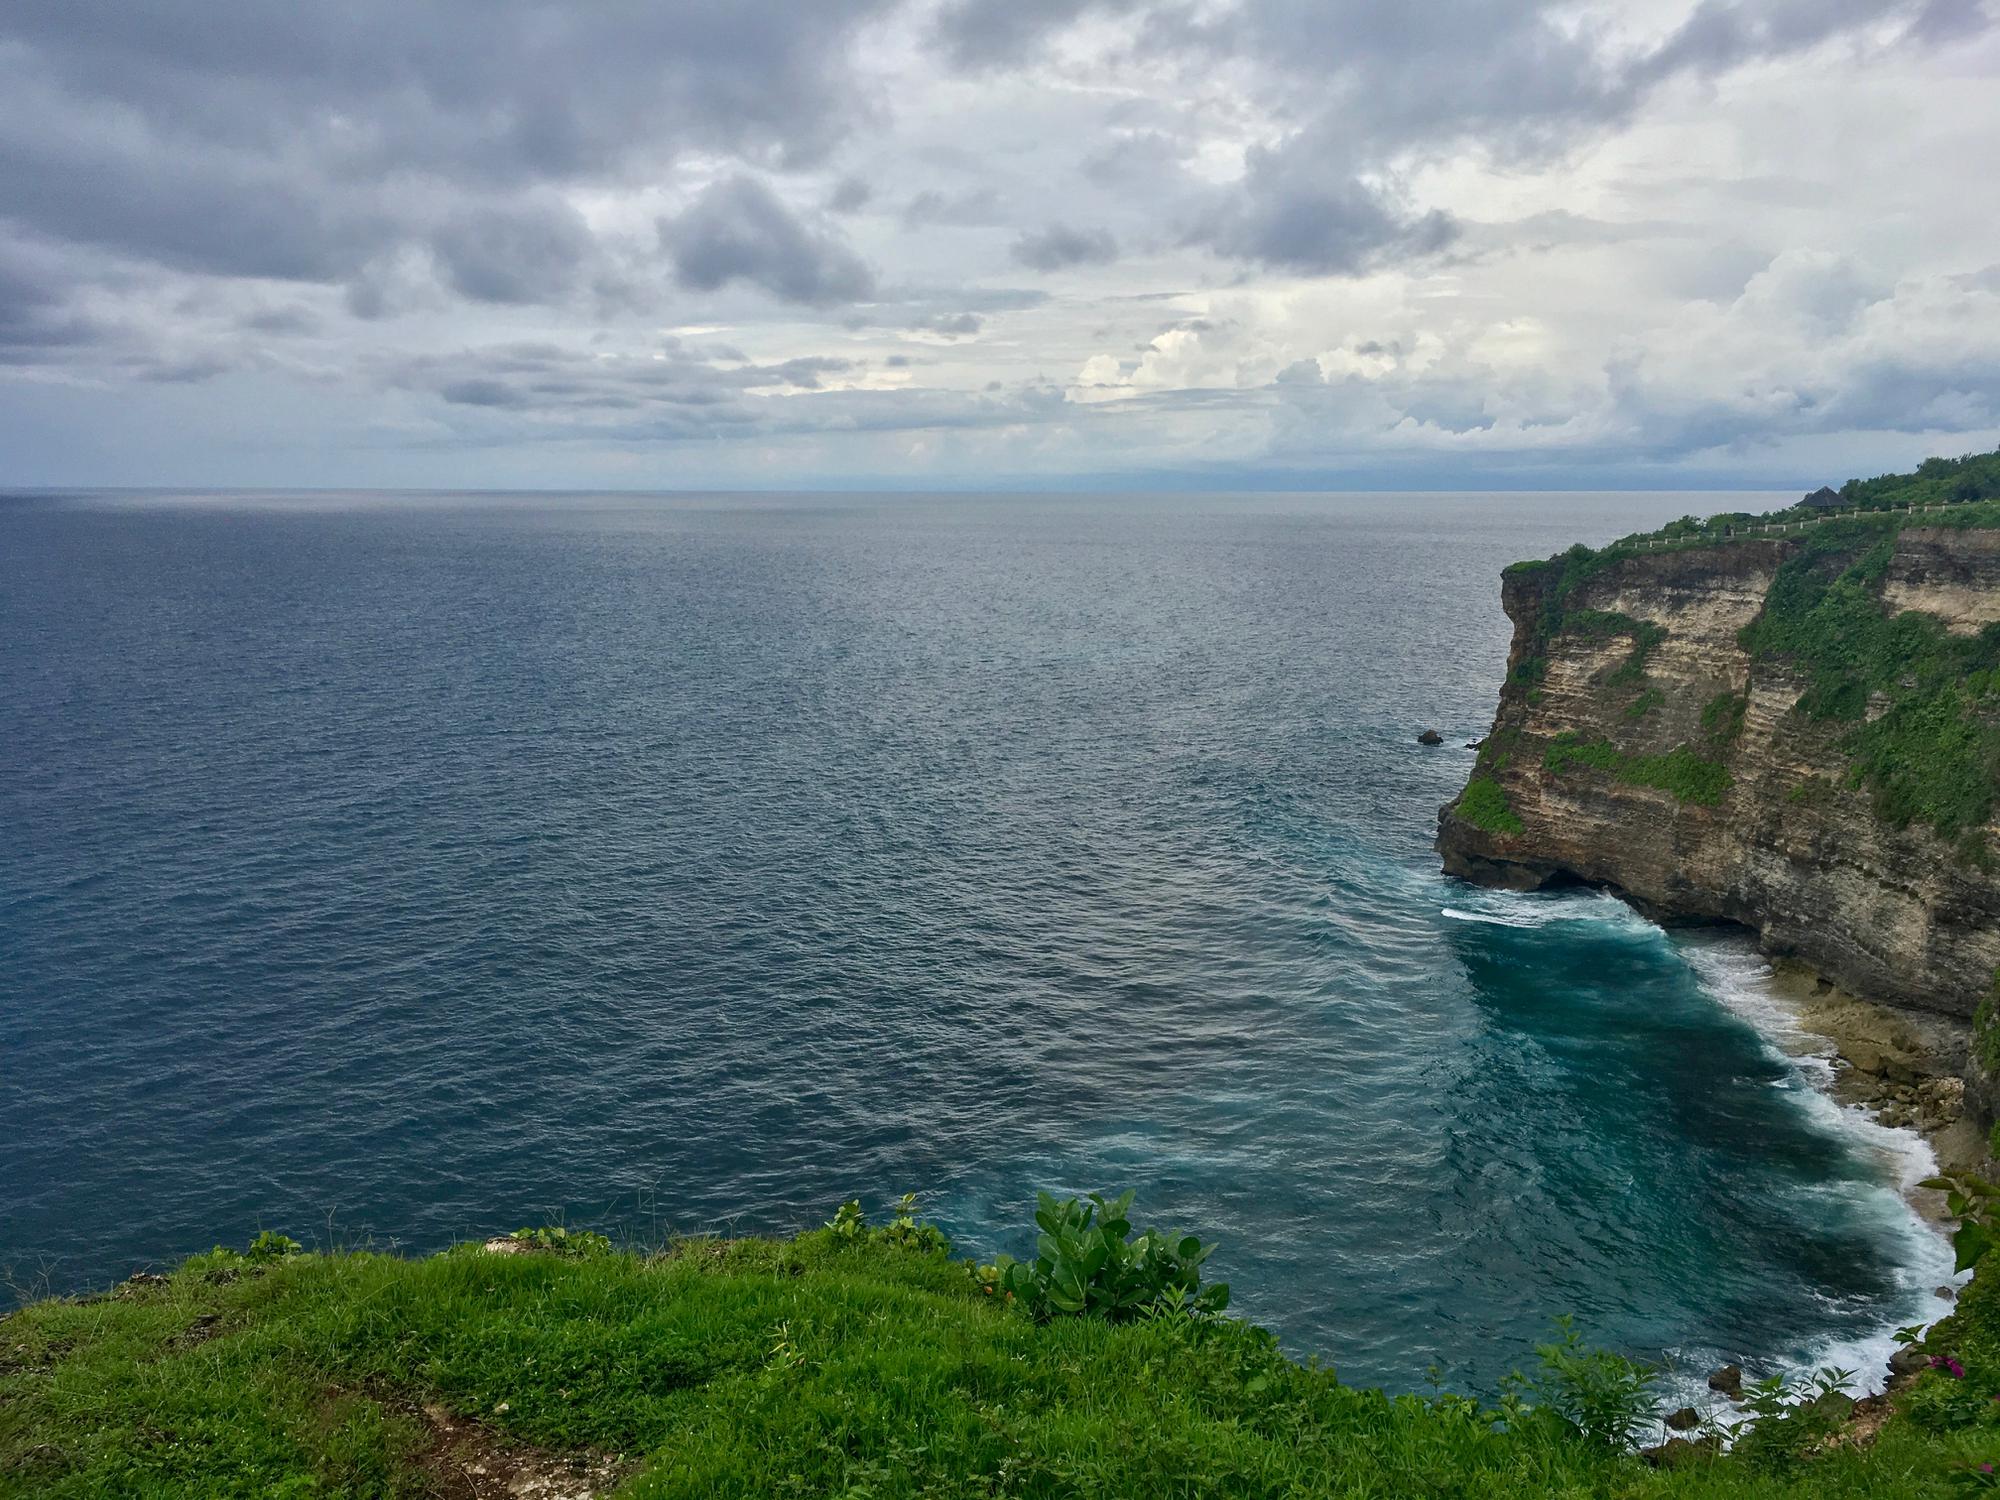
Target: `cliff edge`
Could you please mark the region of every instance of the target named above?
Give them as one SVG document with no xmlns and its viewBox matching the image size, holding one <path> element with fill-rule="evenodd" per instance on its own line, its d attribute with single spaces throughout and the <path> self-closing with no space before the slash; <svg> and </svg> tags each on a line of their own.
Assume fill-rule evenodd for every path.
<svg viewBox="0 0 2000 1500">
<path fill-rule="evenodd" d="M 1522 890 L 1576 881 L 1616 889 L 1659 917 L 1731 920 L 1757 931 L 1767 952 L 1796 957 L 1854 994 L 1980 1024 L 1974 1052 L 1985 1050 L 2000 957 L 2000 506 L 1977 496 L 1914 511 L 1890 506 L 1833 516 L 1729 517 L 1507 569 L 1502 598 L 1515 630 L 1498 713 L 1465 791 L 1441 812 L 1438 846 L 1449 874 Z"/>
</svg>

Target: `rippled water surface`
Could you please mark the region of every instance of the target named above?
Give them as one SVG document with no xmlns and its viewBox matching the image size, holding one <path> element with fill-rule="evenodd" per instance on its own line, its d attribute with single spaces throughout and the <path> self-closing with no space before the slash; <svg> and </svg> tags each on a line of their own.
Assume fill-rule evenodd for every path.
<svg viewBox="0 0 2000 1500">
<path fill-rule="evenodd" d="M 1660 932 L 1607 897 L 1485 894 L 1442 879 L 1429 842 L 1491 713 L 1508 637 L 1496 577 L 1504 562 L 1733 503 L 1719 496 L 562 498 L 109 496 L 0 499 L 0 1263 L 74 1288 L 256 1231 L 422 1247 L 559 1216 L 643 1234 L 718 1226 L 781 1231 L 914 1187 L 967 1251 L 1020 1250 L 1035 1188 L 1137 1187 L 1144 1213 L 1216 1237 L 1241 1309 L 1358 1380 L 1490 1386 L 1566 1310 L 1596 1338 L 1640 1349 L 1807 1360 L 1920 1315 L 1946 1260 L 1896 1192 L 1922 1148 L 1834 1108 L 1754 1026 L 1763 972 L 1740 938 Z"/>
</svg>

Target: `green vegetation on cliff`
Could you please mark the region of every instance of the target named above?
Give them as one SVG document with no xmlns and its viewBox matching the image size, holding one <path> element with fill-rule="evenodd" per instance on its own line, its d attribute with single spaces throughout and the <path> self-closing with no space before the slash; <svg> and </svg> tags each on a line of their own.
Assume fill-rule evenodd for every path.
<svg viewBox="0 0 2000 1500">
<path fill-rule="evenodd" d="M 1662 1438 L 1651 1372 L 1562 1331 L 1527 1377 L 1490 1403 L 1450 1394 L 1396 1397 L 1341 1385 L 1332 1369 L 1287 1359 L 1267 1332 L 1212 1312 L 1220 1293 L 1199 1283 L 1204 1246 L 1129 1233 L 1124 1199 L 1089 1210 L 1044 1200 L 1037 1261 L 973 1270 L 907 1209 L 875 1228 L 850 1204 L 828 1227 L 789 1240 L 687 1241 L 655 1254 L 613 1251 L 596 1236 L 522 1231 L 503 1254 L 468 1246 L 418 1261 L 368 1253 L 302 1254 L 274 1235 L 243 1255 L 220 1251 L 103 1297 L 35 1302 L 0 1321 L 0 1494 L 12 1496 L 405 1496 L 501 1493 L 506 1476 L 542 1478 L 545 1494 L 714 1497 L 1126 1496 L 1743 1497 L 1907 1500 L 1958 1493 L 2000 1449 L 2000 1310 L 1983 1279 L 1928 1339 L 1939 1363 L 1896 1399 L 1899 1410 L 1868 1446 L 1828 1442 L 1846 1400 L 1768 1387 L 1745 1404 L 1766 1414 L 1727 1457 L 1683 1444 L 1685 1467 L 1653 1469 L 1627 1448 Z"/>
<path fill-rule="evenodd" d="M 1490 832 L 1503 835 L 1517 835 L 1524 831 L 1524 825 L 1515 813 L 1499 783 L 1489 776 L 1477 775 L 1470 781 L 1456 804 L 1456 810 L 1461 817 Z"/>
<path fill-rule="evenodd" d="M 1939 619 L 1914 611 L 1890 612 L 1881 595 L 1898 536 L 1905 527 L 2000 527 L 2000 453 L 1928 460 L 1914 473 L 1848 481 L 1839 494 L 1859 512 L 1812 520 L 1798 507 L 1761 516 L 1733 513 L 1672 523 L 1663 534 L 1679 544 L 1740 539 L 1746 527 L 1784 524 L 1787 550 L 1756 621 L 1742 632 L 1741 644 L 1754 658 L 1791 666 L 1806 682 L 1796 713 L 1846 727 L 1841 737 L 1852 785 L 1869 789 L 1877 816 L 1895 827 L 1924 824 L 1955 845 L 1962 861 L 1985 869 L 1995 861 L 1982 830 L 2000 802 L 2000 624 L 1971 635 L 1954 634 Z M 1514 679 L 1531 687 L 1541 682 L 1556 639 L 1630 637 L 1631 654 L 1602 678 L 1604 689 L 1638 688 L 1623 717 L 1637 723 L 1660 707 L 1664 698 L 1646 680 L 1647 659 L 1667 634 L 1661 626 L 1616 612 L 1574 606 L 1580 589 L 1612 566 L 1656 550 L 1650 538 L 1636 535 L 1597 550 L 1578 545 L 1548 560 L 1514 564 L 1508 574 L 1535 577 L 1539 602 L 1520 650 Z M 1703 742 L 1659 754 L 1631 754 L 1608 742 L 1559 737 L 1545 752 L 1544 767 L 1553 775 L 1588 766 L 1630 783 L 1661 787 L 1687 802 L 1713 806 L 1731 784 L 1722 759 L 1740 734 L 1748 699 L 1722 693 L 1702 710 Z M 1806 786 L 1793 800 L 1808 805 L 1817 789 Z M 1912 507 L 1951 507 L 1912 515 Z"/>
<path fill-rule="evenodd" d="M 1605 772 L 1617 781 L 1666 791 L 1681 801 L 1706 806 L 1718 805 L 1733 782 L 1727 769 L 1684 745 L 1664 754 L 1635 754 L 1621 751 L 1605 740 L 1587 741 L 1572 730 L 1554 736 L 1544 754 L 1544 768 L 1551 774 L 1561 774 L 1578 765 Z"/>
<path fill-rule="evenodd" d="M 1758 619 L 1743 632 L 1742 645 L 1756 657 L 1791 662 L 1808 683 L 1796 710 L 1812 718 L 1855 725 L 1843 739 L 1855 783 L 1872 789 L 1877 815 L 1894 825 L 1925 822 L 1947 839 L 1960 839 L 1988 821 L 2000 783 L 2000 625 L 1971 636 L 1954 635 L 1936 618 L 1913 610 L 1890 614 L 1880 596 L 1895 540 L 1871 517 L 1817 527 L 1779 568 Z"/>
<path fill-rule="evenodd" d="M 1505 570 L 1511 574 L 1560 570 L 1558 592 L 1564 593 L 1611 561 L 1668 543 L 1680 548 L 1740 540 L 1752 530 L 1774 536 L 1804 537 L 1826 526 L 1853 524 L 1899 529 L 1905 523 L 1948 528 L 2000 527 L 2000 451 L 1959 457 L 1926 459 L 1914 473 L 1847 480 L 1838 493 L 1850 512 L 1827 517 L 1800 504 L 1763 513 L 1723 512 L 1704 519 L 1687 515 L 1653 532 L 1631 534 L 1596 550 L 1579 543 L 1555 558 L 1520 561 Z M 1789 532 L 1772 532 L 1773 527 L 1791 527 Z"/>
</svg>

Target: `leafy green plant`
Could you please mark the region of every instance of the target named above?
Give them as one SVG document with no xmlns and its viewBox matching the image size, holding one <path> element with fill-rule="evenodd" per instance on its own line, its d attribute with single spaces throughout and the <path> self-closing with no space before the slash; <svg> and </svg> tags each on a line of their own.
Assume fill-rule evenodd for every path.
<svg viewBox="0 0 2000 1500">
<path fill-rule="evenodd" d="M 1135 1194 L 1129 1190 L 1114 1200 L 1092 1193 L 1086 1202 L 1039 1193 L 1035 1221 L 1039 1230 L 1036 1260 L 1021 1263 L 1002 1254 L 992 1265 L 978 1268 L 978 1277 L 994 1294 L 1008 1297 L 1040 1321 L 1060 1315 L 1088 1315 L 1116 1321 L 1144 1316 L 1150 1310 L 1165 1310 L 1198 1317 L 1221 1312 L 1229 1304 L 1227 1283 L 1200 1284 L 1200 1268 L 1214 1250 L 1189 1234 L 1176 1239 L 1150 1229 L 1134 1234 L 1128 1215 Z"/>
<path fill-rule="evenodd" d="M 1952 1239 L 1957 1271 L 1971 1269 L 2000 1239 L 2000 1187 L 1969 1173 L 1942 1175 L 1925 1180 L 1921 1186 L 1945 1192 L 1947 1196 L 1947 1214 L 1959 1223 Z"/>
<path fill-rule="evenodd" d="M 937 1225 L 920 1221 L 917 1216 L 917 1196 L 913 1193 L 905 1193 L 899 1198 L 895 1212 L 890 1221 L 880 1232 L 880 1237 L 887 1243 L 917 1252 L 948 1254 L 950 1249 L 949 1240 Z"/>
<path fill-rule="evenodd" d="M 865 1238 L 868 1231 L 865 1214 L 858 1198 L 841 1204 L 825 1227 L 838 1239 L 850 1242 L 856 1242 Z"/>
<path fill-rule="evenodd" d="M 515 1242 L 533 1250 L 579 1258 L 610 1254 L 613 1248 L 611 1241 L 602 1234 L 587 1230 L 573 1230 L 561 1225 L 549 1225 L 518 1229 L 509 1237 Z"/>
<path fill-rule="evenodd" d="M 1852 1412 L 1854 1403 L 1845 1393 L 1857 1372 L 1827 1365 L 1805 1377 L 1794 1378 L 1781 1374 L 1754 1383 L 1745 1392 L 1742 1406 L 1750 1420 L 1739 1433 L 1736 1451 L 1751 1463 L 1766 1469 L 1786 1469 L 1819 1450 Z"/>
<path fill-rule="evenodd" d="M 940 1227 L 921 1221 L 918 1216 L 918 1201 L 915 1193 L 904 1193 L 898 1200 L 889 1223 L 879 1227 L 870 1226 L 859 1200 L 850 1200 L 842 1204 L 825 1227 L 837 1241 L 849 1244 L 879 1243 L 921 1253 L 949 1254 L 950 1242 Z"/>
<path fill-rule="evenodd" d="M 1619 1449 L 1630 1448 L 1657 1417 L 1657 1405 L 1652 1392 L 1660 1370 L 1608 1350 L 1585 1345 L 1571 1318 L 1565 1316 L 1555 1319 L 1557 1338 L 1536 1348 L 1541 1372 L 1528 1383 L 1541 1406 L 1557 1414 L 1568 1426 L 1587 1439 Z"/>
<path fill-rule="evenodd" d="M 303 1248 L 299 1242 L 272 1230 L 263 1230 L 251 1241 L 244 1252 L 244 1259 L 253 1262 L 269 1262 L 300 1253 Z"/>
</svg>

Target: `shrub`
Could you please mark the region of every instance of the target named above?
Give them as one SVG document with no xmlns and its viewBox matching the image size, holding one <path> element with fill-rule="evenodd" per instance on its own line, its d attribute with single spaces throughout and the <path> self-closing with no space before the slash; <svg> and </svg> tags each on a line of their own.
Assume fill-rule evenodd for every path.
<svg viewBox="0 0 2000 1500">
<path fill-rule="evenodd" d="M 1024 1263 L 1003 1255 L 976 1273 L 991 1292 L 1008 1297 L 1040 1321 L 1060 1315 L 1088 1315 L 1119 1322 L 1167 1309 L 1197 1317 L 1221 1312 L 1229 1304 L 1227 1283 L 1201 1285 L 1200 1268 L 1214 1250 L 1190 1234 L 1177 1240 L 1150 1229 L 1134 1235 L 1127 1217 L 1134 1195 L 1130 1190 L 1113 1200 L 1092 1193 L 1086 1202 L 1039 1193 L 1035 1221 L 1039 1229 L 1036 1260 Z"/>
<path fill-rule="evenodd" d="M 1585 1346 L 1568 1316 L 1556 1319 L 1557 1339 L 1537 1347 L 1541 1374 L 1528 1384 L 1542 1407 L 1554 1412 L 1583 1437 L 1621 1450 L 1632 1446 L 1657 1415 L 1652 1389 L 1659 1373 L 1656 1367 L 1638 1363 L 1614 1352 Z"/>
<path fill-rule="evenodd" d="M 896 1210 L 888 1225 L 871 1228 L 858 1198 L 843 1203 L 825 1227 L 837 1240 L 853 1244 L 886 1243 L 905 1249 L 928 1253 L 949 1254 L 949 1239 L 937 1225 L 921 1222 L 917 1216 L 917 1196 L 906 1192 L 898 1200 Z"/>
<path fill-rule="evenodd" d="M 1853 1411 L 1853 1401 L 1843 1393 L 1857 1372 L 1827 1365 L 1808 1378 L 1795 1380 L 1780 1373 L 1752 1385 L 1745 1393 L 1742 1407 L 1751 1420 L 1737 1437 L 1736 1452 L 1748 1462 L 1766 1469 L 1783 1469 L 1819 1451 Z"/>
</svg>

